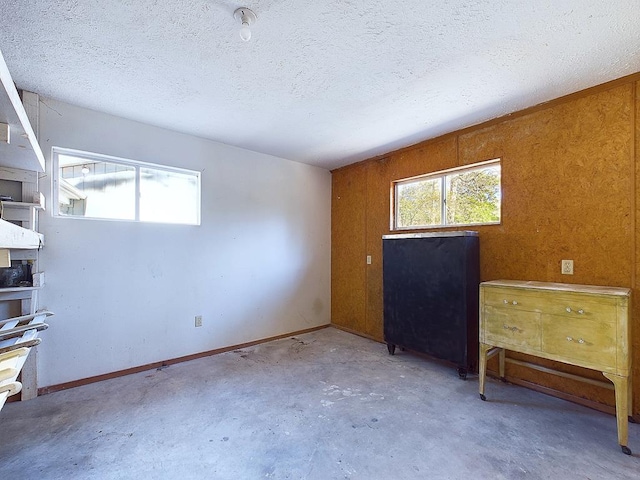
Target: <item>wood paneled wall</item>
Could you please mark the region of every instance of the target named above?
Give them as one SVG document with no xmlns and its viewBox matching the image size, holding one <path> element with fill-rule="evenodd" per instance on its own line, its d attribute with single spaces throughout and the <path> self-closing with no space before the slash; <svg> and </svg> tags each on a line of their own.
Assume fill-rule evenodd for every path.
<svg viewBox="0 0 640 480">
<path fill-rule="evenodd" d="M 633 291 L 634 311 L 633 327 L 634 371 L 634 414 L 640 413 L 640 291 L 635 284 L 640 271 L 640 228 L 635 220 L 640 214 L 636 179 L 640 174 L 640 121 L 640 73 L 498 119 L 333 171 L 332 210 L 332 321 L 335 326 L 383 341 L 382 270 L 382 235 L 392 233 L 390 225 L 392 181 L 496 158 L 502 158 L 502 221 L 500 225 L 478 227 L 481 252 L 481 280 L 514 279 L 631 287 Z M 507 376 L 512 380 L 554 394 L 610 407 L 615 404 L 612 391 L 508 363 Z M 602 379 L 599 373 L 527 357 L 536 363 L 585 376 Z M 560 275 L 561 259 L 574 259 L 574 276 Z M 370 266 L 366 262 L 367 254 L 373 258 Z"/>
</svg>

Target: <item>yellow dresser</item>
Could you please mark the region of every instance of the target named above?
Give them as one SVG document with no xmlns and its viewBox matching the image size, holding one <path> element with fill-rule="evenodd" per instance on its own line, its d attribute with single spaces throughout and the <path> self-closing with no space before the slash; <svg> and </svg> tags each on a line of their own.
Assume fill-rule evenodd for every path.
<svg viewBox="0 0 640 480">
<path fill-rule="evenodd" d="M 600 371 L 613 383 L 615 391 L 618 440 L 623 452 L 630 455 L 632 451 L 628 447 L 628 416 L 630 409 L 631 388 L 629 377 L 631 373 L 630 290 L 625 288 L 537 282 L 499 280 L 480 283 L 480 334 L 479 389 L 481 400 L 487 400 L 484 394 L 487 359 L 494 355 L 499 354 L 500 377 L 504 377 L 505 349 Z"/>
</svg>

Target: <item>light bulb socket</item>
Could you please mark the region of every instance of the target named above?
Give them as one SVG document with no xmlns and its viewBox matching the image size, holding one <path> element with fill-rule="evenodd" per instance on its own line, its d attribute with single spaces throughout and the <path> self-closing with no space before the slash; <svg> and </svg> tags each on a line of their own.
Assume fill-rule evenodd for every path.
<svg viewBox="0 0 640 480">
<path fill-rule="evenodd" d="M 240 7 L 234 11 L 234 18 L 241 23 L 240 36 L 244 41 L 249 41 L 251 37 L 251 31 L 249 27 L 256 22 L 257 18 L 253 11 L 245 7 Z"/>
</svg>

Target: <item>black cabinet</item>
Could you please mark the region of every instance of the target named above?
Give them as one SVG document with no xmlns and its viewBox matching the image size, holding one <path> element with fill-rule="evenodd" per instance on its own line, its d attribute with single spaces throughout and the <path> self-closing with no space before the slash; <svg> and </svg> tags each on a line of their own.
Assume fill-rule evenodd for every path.
<svg viewBox="0 0 640 480">
<path fill-rule="evenodd" d="M 462 231 L 424 234 L 383 235 L 384 337 L 390 353 L 394 354 L 396 346 L 444 360 L 457 366 L 460 377 L 466 377 L 467 371 L 477 371 L 478 353 L 479 238 L 477 232 Z"/>
</svg>

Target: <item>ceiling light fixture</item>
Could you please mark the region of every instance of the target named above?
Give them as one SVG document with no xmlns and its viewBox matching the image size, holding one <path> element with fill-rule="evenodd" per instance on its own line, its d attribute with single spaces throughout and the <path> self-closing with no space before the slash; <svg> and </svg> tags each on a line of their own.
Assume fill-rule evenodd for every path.
<svg viewBox="0 0 640 480">
<path fill-rule="evenodd" d="M 253 11 L 246 7 L 241 7 L 236 9 L 234 13 L 234 18 L 241 22 L 240 36 L 245 43 L 251 39 L 251 33 L 250 26 L 258 19 Z"/>
</svg>

